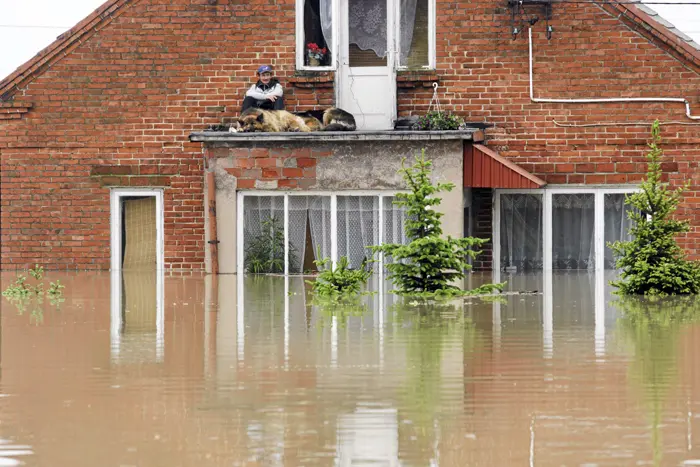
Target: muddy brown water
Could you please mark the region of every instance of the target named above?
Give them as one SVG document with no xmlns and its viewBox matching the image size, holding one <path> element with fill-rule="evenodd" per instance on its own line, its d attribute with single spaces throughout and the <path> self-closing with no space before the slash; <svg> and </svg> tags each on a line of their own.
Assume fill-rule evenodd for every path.
<svg viewBox="0 0 700 467">
<path fill-rule="evenodd" d="M 0 340 L 0 465 L 77 466 L 566 466 L 700 465 L 700 324 L 689 323 L 656 329 L 627 321 L 612 299 L 609 274 L 565 273 L 506 276 L 511 290 L 537 291 L 527 295 L 513 295 L 493 304 L 471 299 L 459 306 L 423 307 L 401 303 L 392 295 L 380 293 L 364 298 L 364 309 L 334 309 L 310 303 L 303 277 L 178 277 L 126 272 L 122 275 L 107 273 L 48 273 L 46 280 L 60 279 L 66 286 L 63 304 L 30 305 L 23 311 L 2 298 Z M 3 290 L 14 278 L 14 272 L 1 274 Z M 489 278 L 474 274 L 469 279 L 473 286 Z"/>
</svg>

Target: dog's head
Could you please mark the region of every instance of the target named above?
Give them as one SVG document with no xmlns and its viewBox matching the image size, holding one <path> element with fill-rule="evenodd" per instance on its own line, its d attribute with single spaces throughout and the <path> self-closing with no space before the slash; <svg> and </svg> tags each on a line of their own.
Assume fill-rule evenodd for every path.
<svg viewBox="0 0 700 467">
<path fill-rule="evenodd" d="M 242 130 L 240 121 L 236 119 L 232 121 L 229 125 L 228 131 L 232 133 L 235 133 L 243 131 Z"/>
<path fill-rule="evenodd" d="M 240 126 L 240 131 L 245 132 L 260 132 L 264 131 L 264 124 L 265 116 L 263 112 L 259 111 L 255 112 L 252 112 L 242 115 L 238 122 Z"/>
</svg>

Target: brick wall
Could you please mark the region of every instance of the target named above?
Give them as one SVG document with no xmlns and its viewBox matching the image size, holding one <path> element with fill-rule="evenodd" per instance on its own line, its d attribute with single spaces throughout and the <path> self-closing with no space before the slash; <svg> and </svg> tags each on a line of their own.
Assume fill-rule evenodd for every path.
<svg viewBox="0 0 700 467">
<path fill-rule="evenodd" d="M 236 115 L 245 89 L 254 81 L 254 71 L 261 62 L 271 63 L 285 86 L 287 107 L 296 111 L 333 103 L 333 73 L 294 73 L 295 14 L 292 0 L 271 0 L 256 3 L 198 0 L 120 0 L 118 8 L 58 56 L 41 63 L 46 70 L 20 82 L 11 102 L 0 107 L 0 220 L 2 249 L 0 267 L 10 270 L 38 262 L 49 268 L 106 269 L 109 265 L 109 186 L 162 186 L 165 194 L 165 265 L 185 269 L 202 269 L 204 259 L 202 146 L 188 142 L 188 134 Z M 489 146 L 551 183 L 628 183 L 641 178 L 648 125 L 572 127 L 566 125 L 662 120 L 683 122 L 662 127 L 671 182 L 689 181 L 692 186 L 680 213 L 693 221 L 694 230 L 683 243 L 694 258 L 700 258 L 700 127 L 688 125 L 681 104 L 625 104 L 591 105 L 533 104 L 528 97 L 528 43 L 524 34 L 513 41 L 510 35 L 510 12 L 501 1 L 476 2 L 437 0 L 437 72 L 430 76 L 403 81 L 399 88 L 399 114 L 425 112 L 433 91 L 425 84 L 439 78 L 442 104 L 470 120 L 495 124 L 488 132 Z M 544 36 L 542 23 L 537 24 L 534 36 L 536 94 L 540 97 L 573 97 L 661 96 L 689 98 L 693 111 L 700 114 L 700 79 L 697 68 L 672 56 L 594 4 L 554 4 L 552 24 L 556 29 L 550 42 Z M 111 172 L 102 167 L 136 166 Z"/>
</svg>

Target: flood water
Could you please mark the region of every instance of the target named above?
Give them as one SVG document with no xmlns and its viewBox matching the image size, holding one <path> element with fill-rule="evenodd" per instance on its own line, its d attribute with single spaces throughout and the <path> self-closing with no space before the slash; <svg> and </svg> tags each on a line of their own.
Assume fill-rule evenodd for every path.
<svg viewBox="0 0 700 467">
<path fill-rule="evenodd" d="M 366 297 L 363 309 L 339 310 L 311 304 L 303 277 L 156 277 L 156 273 L 48 273 L 44 281 L 59 279 L 65 284 L 64 301 L 57 308 L 48 303 L 20 310 L 2 298 L 0 338 L 0 465 L 71 466 L 568 466 L 700 465 L 700 348 L 700 323 L 654 328 L 625 320 L 606 283 L 612 277 L 587 273 L 505 276 L 510 290 L 533 291 L 493 303 L 471 300 L 460 306 L 417 307 L 384 293 Z M 473 287 L 491 278 L 474 274 L 469 279 Z M 2 289 L 14 280 L 14 273 L 2 273 Z"/>
</svg>

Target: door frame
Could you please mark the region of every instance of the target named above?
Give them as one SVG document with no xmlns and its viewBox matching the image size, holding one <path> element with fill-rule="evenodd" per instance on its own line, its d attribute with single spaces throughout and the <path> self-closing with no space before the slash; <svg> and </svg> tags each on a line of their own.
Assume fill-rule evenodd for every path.
<svg viewBox="0 0 700 467">
<path fill-rule="evenodd" d="M 155 197 L 156 203 L 156 270 L 161 272 L 164 268 L 164 222 L 163 199 L 163 189 L 117 188 L 112 188 L 110 192 L 110 245 L 111 255 L 110 270 L 119 272 L 122 268 L 121 260 L 122 256 L 122 225 L 121 206 L 122 198 L 129 197 L 139 197 L 150 196 Z"/>
<path fill-rule="evenodd" d="M 393 123 L 397 116 L 397 91 L 396 87 L 397 67 L 396 50 L 397 52 L 397 18 L 399 14 L 399 0 L 386 0 L 387 4 L 387 64 L 388 76 L 391 84 L 389 99 L 391 100 L 390 105 L 391 112 L 390 119 Z M 349 62 L 349 25 L 348 21 L 349 13 L 349 2 L 346 0 L 341 2 L 337 9 L 338 12 L 339 24 L 337 28 L 339 38 L 336 42 L 338 53 L 338 60 L 335 79 L 335 101 L 337 106 L 342 106 L 341 95 L 341 91 L 346 83 L 343 82 L 344 69 L 350 69 Z"/>
</svg>

